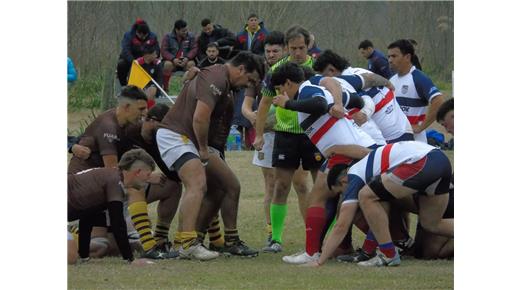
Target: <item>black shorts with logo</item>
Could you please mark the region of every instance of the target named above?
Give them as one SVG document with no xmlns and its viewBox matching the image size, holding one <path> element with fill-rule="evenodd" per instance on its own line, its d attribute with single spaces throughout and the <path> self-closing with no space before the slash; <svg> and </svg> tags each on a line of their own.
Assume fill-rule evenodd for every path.
<svg viewBox="0 0 520 290">
<path fill-rule="evenodd" d="M 304 170 L 319 169 L 322 163 L 325 159 L 318 149 L 305 134 L 296 134 L 276 131 L 274 140 L 272 166 L 274 167 L 292 169 L 297 169 L 301 163 Z"/>
</svg>

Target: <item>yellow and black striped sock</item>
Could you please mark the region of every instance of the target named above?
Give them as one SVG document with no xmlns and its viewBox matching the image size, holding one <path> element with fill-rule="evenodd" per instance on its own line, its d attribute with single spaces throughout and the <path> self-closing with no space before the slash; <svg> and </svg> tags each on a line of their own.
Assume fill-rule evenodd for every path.
<svg viewBox="0 0 520 290">
<path fill-rule="evenodd" d="M 173 244 L 173 248 L 176 250 L 180 250 L 178 249 L 180 248 L 182 244 L 181 237 L 181 232 L 177 231 L 174 236 Z"/>
<path fill-rule="evenodd" d="M 75 241 L 77 246 L 79 246 L 79 229 L 77 225 L 73 225 L 69 230 L 69 231 L 72 235 L 74 240 Z"/>
<path fill-rule="evenodd" d="M 225 243 L 226 245 L 230 245 L 239 240 L 238 230 L 236 229 L 225 229 L 225 236 L 224 234 Z"/>
<path fill-rule="evenodd" d="M 271 224 L 267 224 L 266 227 L 266 231 L 269 236 L 272 236 L 272 226 Z"/>
<path fill-rule="evenodd" d="M 214 246 L 219 247 L 223 247 L 225 243 L 224 239 L 221 233 L 220 225 L 219 221 L 219 217 L 218 215 L 214 217 L 213 221 L 212 221 L 208 230 L 209 238 L 210 243 Z"/>
<path fill-rule="evenodd" d="M 162 244 L 168 241 L 169 230 L 170 224 L 169 222 L 165 222 L 159 219 L 158 220 L 155 227 L 154 236 L 155 240 L 158 244 Z"/>
<path fill-rule="evenodd" d="M 187 232 L 182 232 L 180 233 L 181 241 L 183 249 L 187 249 L 196 243 L 197 235 L 198 234 L 194 231 L 191 231 Z"/>
<path fill-rule="evenodd" d="M 132 203 L 128 206 L 128 210 L 134 227 L 139 234 L 141 243 L 144 251 L 148 251 L 156 245 L 156 242 L 152 235 L 151 230 L 151 226 L 147 210 L 147 202 L 142 201 Z"/>
<path fill-rule="evenodd" d="M 196 231 L 197 235 L 197 239 L 202 243 L 204 242 L 206 234 L 206 232 L 202 232 Z"/>
</svg>

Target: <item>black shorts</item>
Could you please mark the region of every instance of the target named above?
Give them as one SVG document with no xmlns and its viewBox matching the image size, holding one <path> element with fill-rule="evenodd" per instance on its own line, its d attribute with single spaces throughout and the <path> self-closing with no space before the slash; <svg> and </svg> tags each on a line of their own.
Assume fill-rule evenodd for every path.
<svg viewBox="0 0 520 290">
<path fill-rule="evenodd" d="M 293 169 L 297 169 L 301 164 L 304 170 L 319 169 L 324 159 L 324 157 L 316 147 L 305 134 L 296 134 L 276 131 L 275 134 L 273 150 L 272 165 L 274 167 Z"/>
</svg>

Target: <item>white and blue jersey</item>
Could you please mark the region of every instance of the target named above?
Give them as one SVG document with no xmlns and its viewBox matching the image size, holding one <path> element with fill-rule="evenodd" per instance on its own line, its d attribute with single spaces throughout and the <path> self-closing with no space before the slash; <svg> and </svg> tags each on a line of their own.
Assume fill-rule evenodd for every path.
<svg viewBox="0 0 520 290">
<path fill-rule="evenodd" d="M 298 112 L 298 119 L 300 126 L 311 141 L 320 151 L 323 155 L 331 146 L 338 145 L 359 145 L 365 147 L 369 147 L 375 144 L 374 140 L 351 121 L 345 118 L 338 119 L 326 113 L 320 116 L 301 112 Z M 299 88 L 297 100 L 302 100 L 319 97 L 325 99 L 330 106 L 334 103 L 332 95 L 323 87 L 311 84 L 310 81 L 305 81 Z"/>
<path fill-rule="evenodd" d="M 406 75 L 400 76 L 396 74 L 389 79 L 395 88 L 395 96 L 402 110 L 407 117 L 411 125 L 416 125 L 422 123 L 425 119 L 428 105 L 434 97 L 441 95 L 441 93 L 427 76 L 421 71 L 412 66 L 410 70 Z M 416 140 L 418 140 L 426 142 L 426 135 L 424 131 L 419 134 L 416 134 Z"/>
<path fill-rule="evenodd" d="M 409 164 L 413 163 L 419 160 L 436 148 L 430 145 L 421 142 L 413 141 L 404 141 L 382 146 L 374 150 L 365 157 L 349 168 L 347 175 L 348 179 L 348 185 L 344 193 L 343 203 L 347 203 L 358 202 L 358 193 L 372 178 L 386 172 L 390 169 L 404 163 Z"/>
</svg>

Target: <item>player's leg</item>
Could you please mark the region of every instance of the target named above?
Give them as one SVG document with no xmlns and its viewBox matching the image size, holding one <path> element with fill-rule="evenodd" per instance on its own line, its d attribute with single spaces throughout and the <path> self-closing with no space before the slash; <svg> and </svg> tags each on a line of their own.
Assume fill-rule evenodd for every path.
<svg viewBox="0 0 520 290">
<path fill-rule="evenodd" d="M 154 184 L 150 186 L 150 189 L 146 197 L 146 202 L 149 204 L 155 201 L 159 200 L 157 207 L 157 220 L 154 233 L 154 237 L 158 245 L 162 245 L 169 241 L 169 230 L 171 226 L 171 223 L 176 213 L 179 202 L 181 197 L 182 185 L 177 182 L 167 178 L 164 184 Z"/>
<path fill-rule="evenodd" d="M 294 173 L 292 181 L 292 184 L 297 195 L 300 214 L 305 222 L 306 213 L 308 205 L 307 204 L 307 196 L 309 191 L 309 187 L 308 182 L 309 171 L 305 170 L 300 166 Z"/>
<path fill-rule="evenodd" d="M 264 205 L 264 210 L 266 222 L 266 231 L 268 235 L 267 244 L 271 243 L 272 235 L 272 230 L 270 214 L 270 208 L 272 200 L 274 189 L 274 169 L 270 168 L 266 168 L 262 167 L 262 172 L 264 179 L 264 187 L 265 189 L 263 207 Z"/>
</svg>

